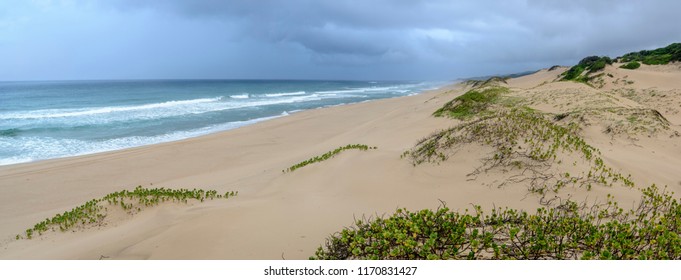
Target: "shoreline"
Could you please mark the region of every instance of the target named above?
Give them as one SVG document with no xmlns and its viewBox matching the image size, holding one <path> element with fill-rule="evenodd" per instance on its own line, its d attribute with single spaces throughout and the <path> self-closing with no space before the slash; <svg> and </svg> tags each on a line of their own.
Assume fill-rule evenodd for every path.
<svg viewBox="0 0 681 280">
<path fill-rule="evenodd" d="M 429 114 L 444 101 L 436 97 L 456 85 L 447 85 L 435 90 L 425 91 L 416 95 L 390 98 L 302 111 L 286 116 L 230 130 L 182 140 L 95 154 L 18 164 L 0 167 L 0 220 L 5 225 L 0 231 L 0 258 L 98 258 L 83 251 L 101 246 L 90 244 L 78 249 L 36 252 L 23 247 L 40 248 L 47 246 L 50 238 L 71 240 L 61 242 L 75 246 L 77 239 L 88 236 L 104 243 L 110 242 L 122 246 L 128 242 L 108 235 L 121 232 L 119 226 L 69 234 L 53 234 L 46 240 L 34 239 L 32 244 L 22 241 L 4 243 L 38 221 L 70 209 L 91 199 L 101 197 L 108 193 L 136 187 L 203 188 L 223 191 L 239 191 L 239 196 L 221 205 L 197 204 L 186 208 L 167 206 L 150 208 L 122 223 L 128 231 L 137 232 L 125 225 L 147 218 L 153 220 L 166 211 L 178 211 L 171 220 L 181 223 L 192 222 L 185 217 L 197 211 L 219 212 L 236 207 L 246 207 L 244 216 L 257 215 L 261 221 L 270 219 L 272 206 L 259 205 L 256 210 L 249 206 L 278 197 L 284 200 L 274 205 L 291 205 L 321 207 L 316 201 L 299 201 L 290 194 L 282 196 L 281 192 L 291 191 L 300 195 L 298 188 L 320 187 L 336 182 L 288 182 L 311 179 L 306 174 L 322 166 L 335 166 L 349 158 L 379 155 L 382 160 L 389 160 L 391 168 L 407 169 L 412 165 L 396 156 L 413 145 L 419 138 L 445 125 L 451 121 L 432 118 Z M 281 170 L 300 161 L 344 145 L 360 143 L 379 147 L 375 152 L 346 152 L 323 164 L 317 164 L 298 170 L 294 174 L 282 175 Z M 134 257 L 123 252 L 109 253 L 120 258 L 276 258 L 282 253 L 272 254 L 264 247 L 252 255 L 244 255 L 233 252 L 187 255 L 181 251 L 170 254 L 157 252 L 147 257 Z M 319 212 L 335 216 L 334 222 L 312 231 L 317 239 L 310 244 L 320 245 L 327 235 L 351 221 L 353 214 L 345 211 Z M 388 213 L 398 205 L 414 204 L 405 200 L 401 204 L 389 198 L 389 202 L 362 201 L 360 209 L 367 211 L 352 211 L 357 215 L 368 213 Z M 399 126 L 413 131 L 405 133 L 401 128 L 376 129 L 393 122 L 394 117 L 410 121 Z M 304 259 L 308 257 L 310 249 L 287 256 Z M 276 215 L 279 219 L 304 210 L 298 209 Z M 439 200 L 432 198 L 427 205 L 436 206 Z M 360 180 L 372 174 L 365 174 L 352 180 Z M 398 137 L 384 137 L 386 132 Z M 347 205 L 338 205 L 338 209 L 347 208 Z M 314 191 L 310 190 L 303 193 L 313 195 Z M 244 219 L 239 214 L 232 219 Z M 286 186 L 297 186 L 288 191 Z M 241 233 L 245 239 L 250 233 Z M 273 241 L 272 246 L 282 246 Z M 140 236 L 151 234 L 143 231 Z M 332 177 L 323 176 L 322 181 Z M 112 238 L 119 241 L 105 241 Z"/>
<path fill-rule="evenodd" d="M 138 146 L 134 146 L 111 150 L 98 151 L 90 153 L 65 156 L 61 157 L 42 159 L 6 164 L 0 164 L 0 170 L 6 167 L 9 167 L 26 164 L 39 163 L 49 161 L 74 158 L 122 151 L 150 146 L 187 140 L 222 133 L 233 130 L 263 122 L 289 116 L 301 112 L 320 109 L 364 103 L 382 100 L 408 97 L 423 94 L 432 91 L 437 91 L 442 88 L 452 87 L 460 83 L 460 81 L 444 84 L 436 88 L 429 89 L 403 96 L 392 97 L 367 100 L 351 103 L 346 103 L 327 105 L 320 107 L 308 109 L 301 109 L 290 111 L 286 111 L 282 114 L 246 120 L 219 124 L 213 126 L 224 126 L 232 124 L 236 124 L 235 127 L 206 133 L 179 139 L 142 145 Z M 242 125 L 235 123 L 248 123 Z"/>
</svg>

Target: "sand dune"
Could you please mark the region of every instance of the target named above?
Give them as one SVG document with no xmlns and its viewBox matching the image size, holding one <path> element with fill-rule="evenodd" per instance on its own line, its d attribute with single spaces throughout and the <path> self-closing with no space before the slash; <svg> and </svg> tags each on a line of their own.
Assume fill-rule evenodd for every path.
<svg viewBox="0 0 681 280">
<path fill-rule="evenodd" d="M 446 162 L 415 165 L 401 155 L 430 133 L 459 124 L 458 120 L 432 117 L 433 112 L 468 89 L 463 85 L 455 85 L 414 96 L 306 111 L 222 133 L 181 141 L 101 154 L 0 167 L 0 258 L 11 259 L 234 259 L 306 259 L 332 233 L 352 224 L 352 219 L 392 213 L 398 206 L 410 209 L 437 208 L 443 200 L 451 209 L 465 209 L 476 203 L 486 208 L 507 207 L 532 210 L 540 206 L 538 198 L 525 188 L 512 185 L 499 188 L 493 183 L 504 179 L 504 173 L 491 173 L 475 181 L 468 175 L 490 151 L 485 147 L 470 145 L 457 150 Z M 620 172 L 631 175 L 639 187 L 657 182 L 681 194 L 681 143 L 677 131 L 681 131 L 681 72 L 676 65 L 635 70 L 607 67 L 602 87 L 591 87 L 580 83 L 556 81 L 563 68 L 508 80 L 509 95 L 530 108 L 553 114 L 569 113 L 568 117 L 581 122 L 580 134 L 592 145 L 600 149 L 607 164 Z M 13 240 L 14 236 L 38 221 L 69 209 L 90 199 L 123 189 L 131 189 L 138 185 L 158 187 L 215 189 L 219 191 L 240 191 L 237 197 L 224 200 L 185 204 L 166 203 L 131 216 L 113 214 L 108 225 L 63 233 L 51 232 L 31 240 Z M 377 146 L 378 150 L 346 151 L 329 160 L 307 166 L 290 173 L 281 172 L 290 165 L 345 145 L 355 143 Z M 565 193 L 579 197 L 599 198 L 610 192 L 623 201 L 632 201 L 639 196 L 637 191 L 619 187 L 592 189 L 567 189 Z M 659 112 L 669 122 L 663 123 L 646 113 L 652 109 Z M 633 114 L 641 121 L 630 121 Z"/>
</svg>

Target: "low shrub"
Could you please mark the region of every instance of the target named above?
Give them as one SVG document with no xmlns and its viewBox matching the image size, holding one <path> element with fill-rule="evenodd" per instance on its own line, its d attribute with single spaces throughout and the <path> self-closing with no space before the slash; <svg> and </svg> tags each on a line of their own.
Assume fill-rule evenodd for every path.
<svg viewBox="0 0 681 280">
<path fill-rule="evenodd" d="M 588 83 L 590 77 L 587 75 L 604 69 L 606 65 L 609 65 L 613 63 L 612 59 L 606 56 L 601 57 L 597 56 L 589 56 L 584 58 L 576 65 L 572 67 L 563 73 L 563 78 L 560 80 L 567 81 L 574 81 Z"/>
<path fill-rule="evenodd" d="M 674 43 L 665 47 L 652 50 L 644 50 L 637 52 L 628 53 L 621 57 L 621 61 L 624 62 L 639 61 L 645 64 L 651 65 L 666 64 L 670 62 L 677 61 L 681 61 L 681 43 Z"/>
<path fill-rule="evenodd" d="M 620 68 L 627 69 L 635 69 L 639 68 L 641 64 L 639 62 L 635 61 L 630 61 L 632 62 L 629 62 L 620 66 Z"/>
<path fill-rule="evenodd" d="M 474 213 L 457 213 L 444 206 L 434 211 L 427 209 L 414 212 L 399 208 L 391 217 L 355 221 L 354 225 L 330 236 L 311 259 L 466 259 L 681 259 L 681 203 L 667 192 L 661 191 L 654 185 L 644 190 L 640 204 L 634 210 L 626 211 L 611 200 L 603 204 L 588 206 L 568 201 L 550 208 L 538 208 L 535 214 L 511 209 L 493 209 L 490 214 L 484 214 L 480 207 L 476 205 Z"/>
</svg>

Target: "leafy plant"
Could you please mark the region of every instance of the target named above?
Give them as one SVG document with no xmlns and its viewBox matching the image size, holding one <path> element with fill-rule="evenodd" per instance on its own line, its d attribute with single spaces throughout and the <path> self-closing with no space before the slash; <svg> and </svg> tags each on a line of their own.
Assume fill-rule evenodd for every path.
<svg viewBox="0 0 681 280">
<path fill-rule="evenodd" d="M 316 156 L 314 157 L 296 164 L 282 171 L 282 173 L 291 172 L 295 171 L 296 169 L 301 168 L 307 165 L 326 160 L 331 158 L 343 151 L 353 149 L 364 151 L 371 149 L 377 149 L 377 146 L 371 147 L 361 144 L 350 144 L 345 146 L 337 148 L 324 154 L 320 156 Z"/>
<path fill-rule="evenodd" d="M 568 201 L 551 208 L 539 208 L 534 214 L 512 209 L 493 209 L 490 214 L 485 214 L 479 206 L 474 207 L 474 213 L 462 213 L 454 212 L 444 206 L 434 211 L 427 209 L 414 212 L 399 208 L 391 217 L 355 221 L 354 225 L 330 236 L 311 259 L 551 259 L 681 259 L 681 203 L 665 191 L 661 191 L 654 185 L 644 190 L 640 204 L 627 212 L 611 199 L 606 203 L 589 206 Z"/>
<path fill-rule="evenodd" d="M 166 201 L 181 202 L 187 203 L 190 200 L 197 200 L 201 202 L 207 199 L 223 198 L 225 199 L 235 196 L 239 193 L 233 191 L 223 194 L 218 194 L 216 190 L 188 189 L 176 189 L 157 188 L 149 189 L 138 186 L 132 191 L 125 190 L 108 194 L 102 198 L 98 199 L 94 199 L 61 214 L 58 214 L 53 217 L 40 222 L 25 231 L 24 237 L 31 239 L 35 233 L 41 235 L 46 231 L 59 229 L 61 231 L 65 231 L 77 226 L 83 226 L 93 224 L 101 224 L 106 216 L 108 209 L 105 205 L 114 206 L 119 206 L 129 214 L 133 214 L 142 210 L 142 207 L 150 207 Z M 16 239 L 23 238 L 17 234 Z"/>
</svg>

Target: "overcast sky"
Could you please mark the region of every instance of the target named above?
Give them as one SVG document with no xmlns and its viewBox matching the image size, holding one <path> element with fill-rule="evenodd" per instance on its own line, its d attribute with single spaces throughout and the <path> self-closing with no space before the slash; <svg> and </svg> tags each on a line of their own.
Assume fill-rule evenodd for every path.
<svg viewBox="0 0 681 280">
<path fill-rule="evenodd" d="M 329 1 L 313 0 L 258 1 L 244 0 L 69 0 L 0 0 L 0 80 L 197 78 L 256 79 L 376 79 L 443 80 L 491 74 L 505 74 L 549 67 L 556 64 L 571 65 L 587 55 L 620 55 L 627 52 L 659 47 L 681 41 L 681 26 L 678 20 L 681 1 L 564 0 L 560 1 L 509 0 L 497 1 L 333 0 Z"/>
</svg>

